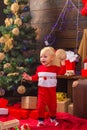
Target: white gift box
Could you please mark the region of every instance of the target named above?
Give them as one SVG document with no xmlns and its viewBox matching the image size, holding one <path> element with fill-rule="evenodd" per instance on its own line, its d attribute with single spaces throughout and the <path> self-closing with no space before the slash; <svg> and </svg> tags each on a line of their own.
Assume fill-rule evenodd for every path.
<svg viewBox="0 0 87 130">
<path fill-rule="evenodd" d="M 8 113 L 8 109 L 6 108 L 0 108 L 0 115 L 7 115 Z"/>
</svg>

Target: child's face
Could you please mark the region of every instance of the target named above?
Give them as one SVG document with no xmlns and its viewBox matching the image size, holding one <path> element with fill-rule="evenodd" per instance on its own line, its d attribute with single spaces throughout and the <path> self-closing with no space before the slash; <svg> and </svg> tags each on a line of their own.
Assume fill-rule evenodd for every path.
<svg viewBox="0 0 87 130">
<path fill-rule="evenodd" d="M 49 52 L 44 52 L 46 53 L 41 53 L 40 56 L 40 61 L 42 65 L 48 66 L 52 65 L 53 57 Z"/>
</svg>

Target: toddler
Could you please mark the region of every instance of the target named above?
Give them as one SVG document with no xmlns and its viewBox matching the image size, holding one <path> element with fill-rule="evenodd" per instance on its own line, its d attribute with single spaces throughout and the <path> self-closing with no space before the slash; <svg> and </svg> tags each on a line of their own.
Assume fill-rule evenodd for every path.
<svg viewBox="0 0 87 130">
<path fill-rule="evenodd" d="M 44 114 L 46 106 L 48 106 L 49 111 L 50 115 L 50 119 L 51 123 L 53 123 L 56 127 L 59 124 L 56 118 L 56 109 L 57 105 L 56 94 L 57 78 L 57 75 L 62 74 L 66 73 L 65 72 L 65 65 L 61 65 L 61 67 L 59 67 L 55 65 L 54 64 L 55 56 L 56 58 L 55 49 L 52 47 L 44 47 L 40 52 L 40 59 L 41 65 L 38 66 L 36 71 L 35 75 L 31 76 L 26 73 L 23 73 L 23 79 L 31 81 L 38 81 L 38 102 L 37 104 L 39 117 L 38 118 L 38 122 L 37 126 L 41 126 L 44 125 Z"/>
</svg>

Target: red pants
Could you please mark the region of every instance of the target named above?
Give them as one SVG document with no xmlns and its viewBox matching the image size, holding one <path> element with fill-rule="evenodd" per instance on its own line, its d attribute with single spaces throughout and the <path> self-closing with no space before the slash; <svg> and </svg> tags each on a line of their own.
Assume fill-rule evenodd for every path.
<svg viewBox="0 0 87 130">
<path fill-rule="evenodd" d="M 48 88 L 44 87 L 38 87 L 38 106 L 39 118 L 44 118 L 44 113 L 46 109 L 46 104 L 48 106 L 50 115 L 51 117 L 55 117 L 56 115 L 56 109 L 57 105 L 56 98 L 56 87 L 52 87 Z"/>
</svg>

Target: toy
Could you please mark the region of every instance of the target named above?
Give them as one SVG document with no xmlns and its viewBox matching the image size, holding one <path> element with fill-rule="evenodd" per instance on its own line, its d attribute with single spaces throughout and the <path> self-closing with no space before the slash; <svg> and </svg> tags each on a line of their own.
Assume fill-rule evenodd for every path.
<svg viewBox="0 0 87 130">
<path fill-rule="evenodd" d="M 65 64 L 64 61 L 65 63 L 66 57 L 66 51 L 63 49 L 60 49 L 56 50 L 56 58 L 55 63 L 57 66 L 61 66 L 63 62 L 64 65 Z"/>
<path fill-rule="evenodd" d="M 81 12 L 82 16 L 87 16 L 87 0 L 82 0 L 83 5 L 83 9 L 82 7 Z"/>
<path fill-rule="evenodd" d="M 14 120 L 6 121 L 4 122 L 0 121 L 0 130 L 9 130 L 9 128 L 18 127 L 19 125 L 19 120 L 15 119 Z"/>
</svg>

